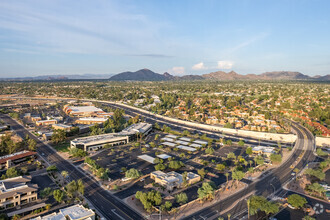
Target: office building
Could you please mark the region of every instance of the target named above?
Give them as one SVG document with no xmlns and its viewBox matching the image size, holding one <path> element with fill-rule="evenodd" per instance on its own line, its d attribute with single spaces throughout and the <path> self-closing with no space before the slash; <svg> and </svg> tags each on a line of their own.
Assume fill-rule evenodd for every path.
<svg viewBox="0 0 330 220">
<path fill-rule="evenodd" d="M 4 208 L 5 209 L 29 203 L 37 200 L 38 196 L 37 194 L 38 186 L 37 184 L 31 184 L 30 182 L 32 178 L 31 176 L 20 176 L 18 177 L 10 178 L 3 180 L 0 181 L 0 207 Z"/>
</svg>

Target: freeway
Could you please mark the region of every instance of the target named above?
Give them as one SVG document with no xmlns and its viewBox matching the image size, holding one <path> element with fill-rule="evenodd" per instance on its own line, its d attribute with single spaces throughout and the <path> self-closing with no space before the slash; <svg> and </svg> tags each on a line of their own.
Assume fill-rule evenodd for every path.
<svg viewBox="0 0 330 220">
<path fill-rule="evenodd" d="M 314 141 L 314 136 L 305 128 L 298 124 L 293 122 L 292 124 L 292 128 L 297 137 L 293 152 L 289 159 L 286 161 L 279 167 L 273 170 L 268 171 L 261 176 L 260 178 L 249 184 L 246 188 L 223 200 L 209 207 L 207 207 L 189 216 L 186 216 L 185 219 L 211 219 L 215 218 L 224 210 L 229 210 L 228 213 L 238 213 L 244 216 L 247 210 L 245 200 L 241 199 L 253 192 L 253 194 L 267 196 L 278 194 L 284 185 L 293 178 L 292 173 L 293 169 L 296 168 L 301 170 L 310 162 L 314 161 L 315 157 L 313 153 L 315 144 Z M 127 114 L 134 115 L 138 114 L 144 117 L 147 122 L 153 123 L 157 122 L 160 124 L 166 124 L 166 125 L 181 131 L 185 129 L 196 131 L 200 131 L 209 134 L 212 138 L 217 137 L 223 137 L 222 133 L 199 128 L 181 123 L 169 121 L 152 114 L 147 114 L 139 110 L 112 103 L 101 101 L 96 101 L 115 108 L 124 109 Z M 246 143 L 256 143 L 258 140 L 251 138 L 242 137 L 244 138 Z M 268 141 L 262 141 L 266 144 L 276 144 L 276 142 Z M 231 139 L 238 140 L 240 137 L 231 135 Z M 121 202 L 116 199 L 112 195 L 114 201 L 120 205 Z M 295 164 L 294 168 L 290 168 L 291 164 Z M 103 202 L 100 203 L 102 209 Z M 232 215 L 233 219 L 236 217 Z M 95 204 L 97 206 L 96 201 Z"/>
<path fill-rule="evenodd" d="M 257 145 L 255 144 L 269 145 L 273 146 L 278 144 L 278 142 L 274 141 L 262 141 L 256 138 L 239 136 L 237 135 L 233 135 L 229 134 L 206 129 L 186 124 L 184 121 L 180 122 L 174 122 L 158 116 L 157 114 L 150 113 L 148 114 L 144 112 L 137 109 L 124 106 L 112 103 L 101 101 L 96 101 L 98 102 L 111 107 L 125 110 L 125 113 L 133 116 L 138 115 L 143 116 L 146 122 L 153 123 L 153 124 L 157 122 L 160 126 L 165 125 L 171 128 L 179 131 L 188 130 L 193 133 L 196 133 L 198 130 L 198 133 L 203 133 L 207 134 L 207 136 L 214 139 L 227 137 L 231 139 L 233 141 L 237 141 L 237 142 L 242 139 L 243 139 L 246 144 Z M 285 144 L 281 146 L 284 147 L 288 147 L 291 145 Z"/>
<path fill-rule="evenodd" d="M 247 209 L 246 200 L 241 198 L 252 192 L 257 195 L 262 195 L 266 197 L 270 197 L 274 195 L 278 195 L 285 184 L 293 178 L 292 173 L 293 169 L 297 168 L 297 169 L 301 170 L 310 162 L 315 161 L 314 148 L 314 136 L 305 128 L 297 123 L 292 124 L 293 129 L 296 133 L 298 138 L 295 145 L 294 150 L 290 158 L 277 168 L 260 177 L 259 179 L 249 185 L 243 190 L 211 206 L 197 212 L 192 215 L 186 217 L 185 219 L 214 219 L 219 217 L 219 213 L 226 217 L 229 212 L 232 216 L 231 219 L 242 219 L 242 216 L 247 216 Z M 294 164 L 297 161 L 295 168 L 290 168 L 290 164 Z M 220 212 L 223 210 L 230 210 L 223 213 Z M 234 207 L 230 207 L 237 202 L 239 201 Z"/>
<path fill-rule="evenodd" d="M 85 198 L 89 200 L 98 211 L 107 219 L 118 219 L 122 220 L 131 219 L 143 219 L 143 217 L 125 204 L 119 199 L 109 193 L 100 186 L 94 178 L 90 176 L 81 169 L 76 167 L 64 159 L 50 146 L 46 144 L 39 140 L 36 136 L 32 135 L 29 131 L 8 116 L 6 115 L 0 114 L 0 118 L 4 121 L 9 124 L 12 129 L 19 135 L 24 138 L 27 134 L 31 138 L 37 141 L 37 150 L 38 154 L 47 159 L 48 162 L 57 166 L 58 170 L 61 171 L 66 170 L 72 180 L 76 180 L 80 179 L 84 182 L 85 188 Z"/>
</svg>

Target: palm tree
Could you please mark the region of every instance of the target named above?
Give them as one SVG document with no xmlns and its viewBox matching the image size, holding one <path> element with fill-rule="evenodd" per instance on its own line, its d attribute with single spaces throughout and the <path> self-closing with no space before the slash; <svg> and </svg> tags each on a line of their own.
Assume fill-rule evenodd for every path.
<svg viewBox="0 0 330 220">
<path fill-rule="evenodd" d="M 227 214 L 228 220 L 230 220 L 231 214 L 229 213 Z"/>
<path fill-rule="evenodd" d="M 253 161 L 251 160 L 249 160 L 250 167 L 252 167 Z"/>
<path fill-rule="evenodd" d="M 247 199 L 247 203 L 248 213 L 248 220 L 250 216 L 250 199 Z"/>
<path fill-rule="evenodd" d="M 293 171 L 295 172 L 295 181 L 297 181 L 297 175 L 300 170 L 297 168 L 296 167 Z"/>
<path fill-rule="evenodd" d="M 66 171 L 62 171 L 61 174 L 65 180 L 68 176 L 68 172 Z"/>
<path fill-rule="evenodd" d="M 224 175 L 226 176 L 226 181 L 227 179 L 226 184 L 227 185 L 228 185 L 228 181 L 229 173 L 227 171 Z"/>
</svg>

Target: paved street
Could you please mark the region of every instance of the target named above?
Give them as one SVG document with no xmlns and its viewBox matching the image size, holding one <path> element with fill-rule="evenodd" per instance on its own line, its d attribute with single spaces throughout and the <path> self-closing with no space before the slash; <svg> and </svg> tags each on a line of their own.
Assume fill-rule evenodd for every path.
<svg viewBox="0 0 330 220">
<path fill-rule="evenodd" d="M 82 170 L 78 169 L 74 166 L 65 160 L 54 151 L 50 146 L 46 145 L 33 135 L 27 130 L 25 128 L 9 117 L 5 115 L 0 115 L 0 118 L 11 126 L 11 129 L 15 130 L 20 137 L 24 137 L 27 135 L 36 140 L 38 144 L 37 152 L 45 157 L 51 164 L 55 164 L 60 171 L 64 170 L 68 171 L 70 178 L 74 180 L 82 179 L 85 184 L 85 196 L 102 215 L 107 219 L 143 219 L 141 215 L 137 213 L 121 201 L 114 196 L 109 193 L 105 190 L 92 178 L 86 175 Z"/>
</svg>

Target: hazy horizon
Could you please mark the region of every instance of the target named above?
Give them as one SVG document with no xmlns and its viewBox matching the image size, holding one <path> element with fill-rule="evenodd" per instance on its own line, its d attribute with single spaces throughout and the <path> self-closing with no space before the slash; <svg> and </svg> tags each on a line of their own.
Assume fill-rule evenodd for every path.
<svg viewBox="0 0 330 220">
<path fill-rule="evenodd" d="M 307 75 L 326 75 L 330 73 L 330 27 L 329 2 L 325 0 L 311 1 L 234 1 L 107 1 L 103 0 L 91 1 L 44 1 L 40 0 L 14 1 L 0 1 L 0 78 L 24 77 L 50 75 L 112 74 L 128 71 L 135 71 L 146 68 L 158 73 L 168 72 L 174 75 L 198 75 L 221 70 L 227 72 L 233 70 L 240 74 L 258 74 L 271 71 L 297 71 Z"/>
</svg>

